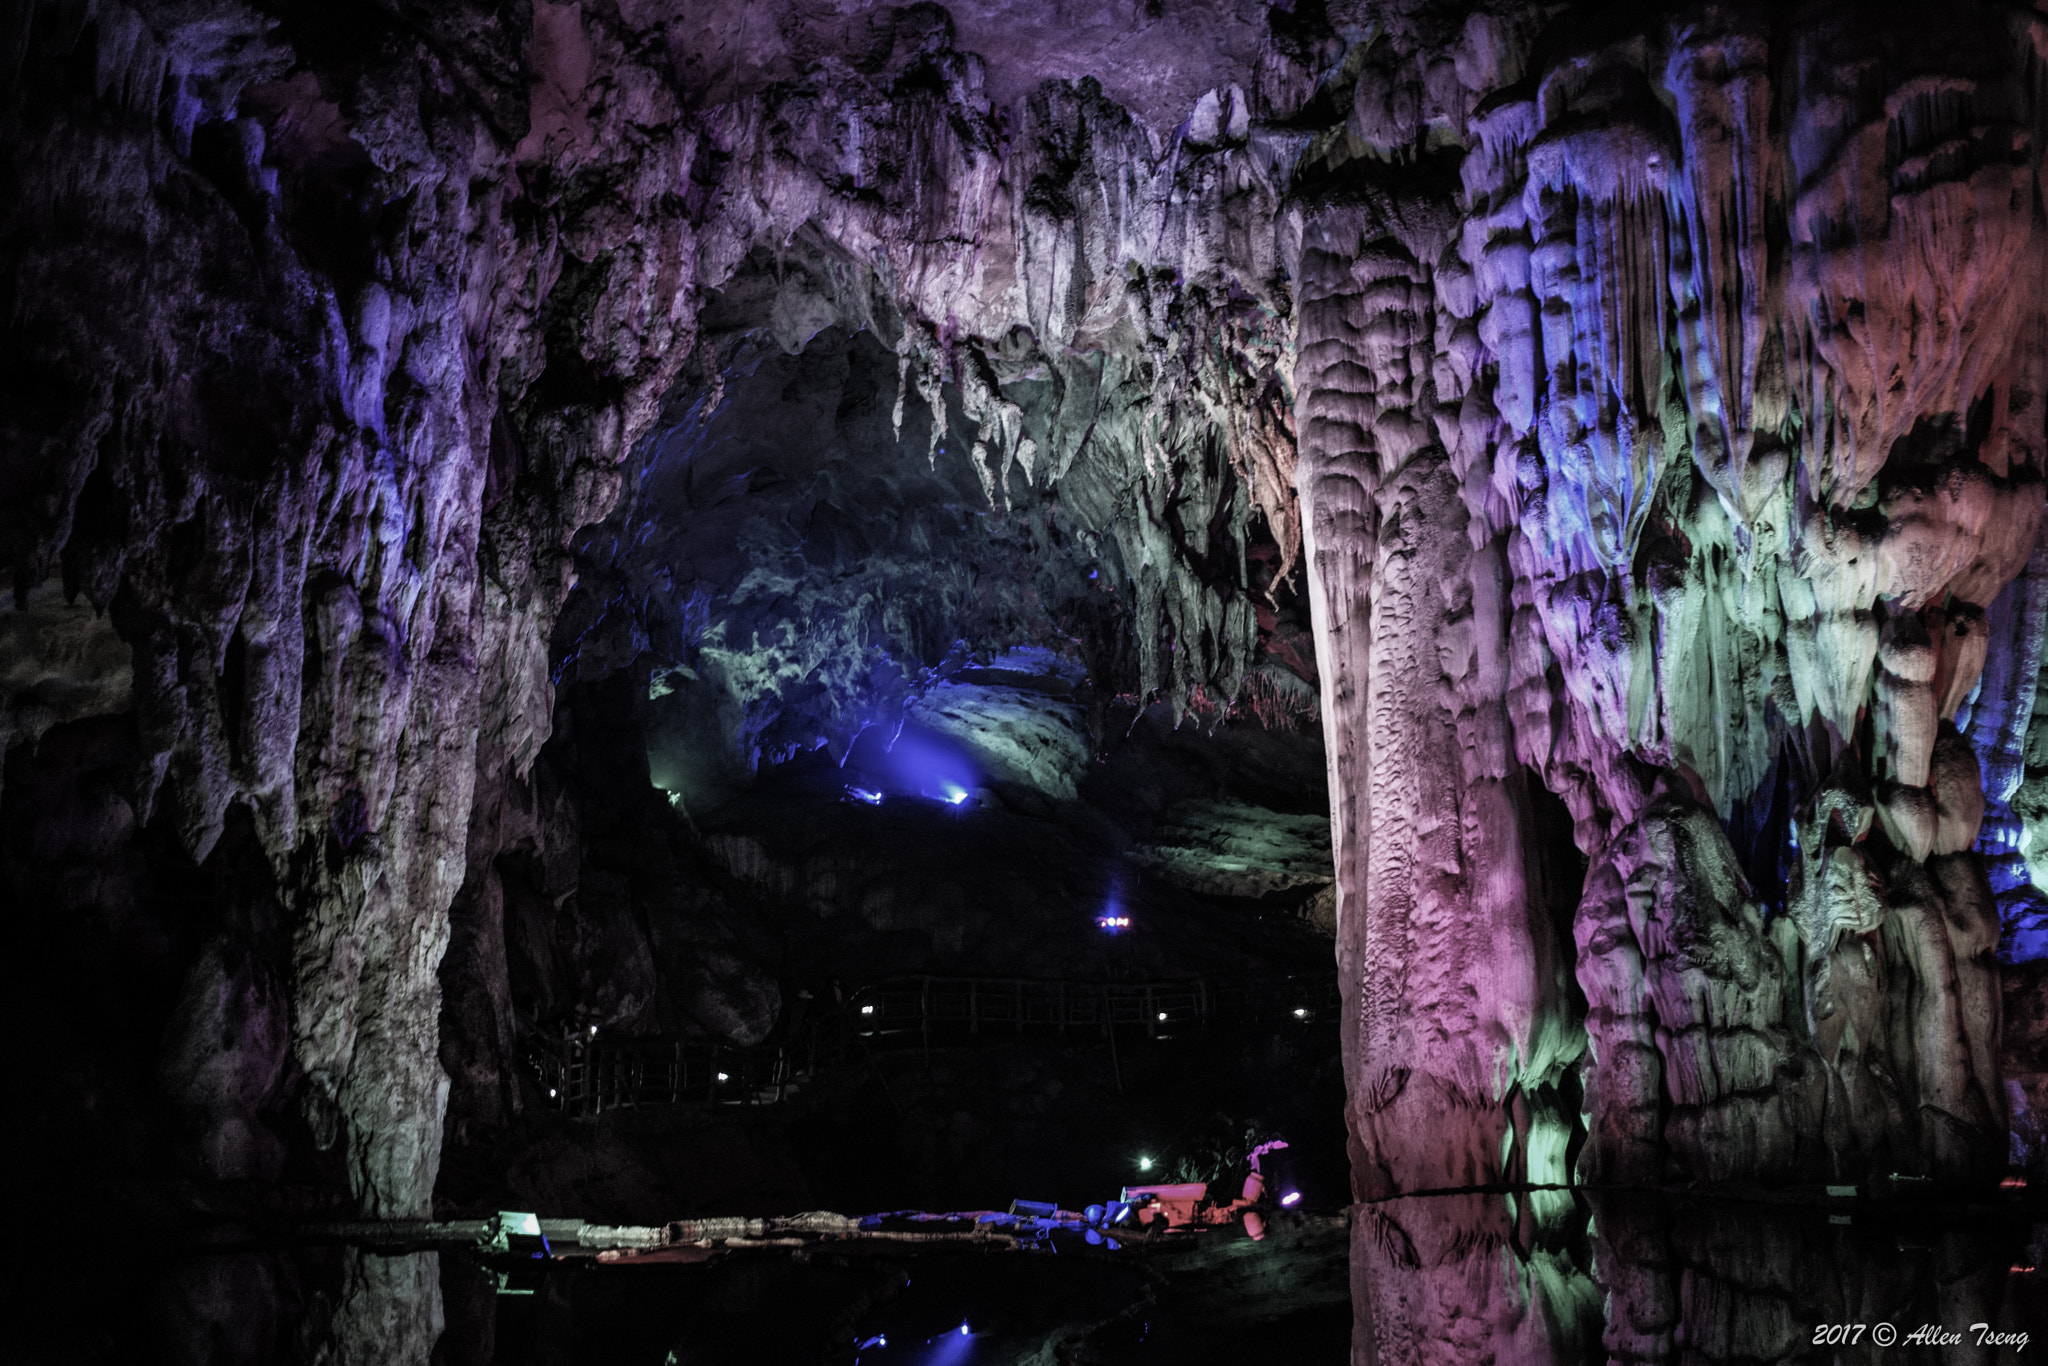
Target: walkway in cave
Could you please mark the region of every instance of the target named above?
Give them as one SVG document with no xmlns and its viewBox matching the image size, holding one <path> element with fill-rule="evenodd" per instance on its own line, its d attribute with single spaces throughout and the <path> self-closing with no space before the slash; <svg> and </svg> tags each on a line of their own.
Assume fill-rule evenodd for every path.
<svg viewBox="0 0 2048 1366">
<path fill-rule="evenodd" d="M 534 1042 L 529 1064 L 555 1110 L 588 1119 L 610 1110 L 667 1105 L 752 1106 L 781 1104 L 817 1082 L 820 1071 L 860 1064 L 873 1050 L 945 1047 L 1010 1038 L 1115 1047 L 1119 1028 L 1126 1048 L 1183 1039 L 1208 1031 L 1296 1031 L 1334 1023 L 1339 994 L 1333 973 L 1214 983 L 1202 980 L 1136 982 L 921 976 L 883 981 L 855 992 L 843 1009 L 807 1019 L 780 1039 L 751 1046 L 684 1037 L 578 1035 Z"/>
</svg>

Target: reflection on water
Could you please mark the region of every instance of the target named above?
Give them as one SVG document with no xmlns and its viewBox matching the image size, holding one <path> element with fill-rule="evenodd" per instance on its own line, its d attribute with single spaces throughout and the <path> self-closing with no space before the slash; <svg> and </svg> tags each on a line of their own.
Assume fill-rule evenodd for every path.
<svg viewBox="0 0 2048 1366">
<path fill-rule="evenodd" d="M 2038 1273 L 2048 1229 L 2011 1207 L 1915 1204 L 1799 1206 L 1587 1192 L 1539 1191 L 1398 1199 L 1358 1209 L 1351 1234 L 1357 1360 L 1473 1362 L 1980 1362 L 2026 1360 L 2048 1348 L 2048 1287 Z M 1995 1334 L 2031 1335 L 2025 1349 L 1976 1344 Z M 1928 1328 L 1961 1335 L 1961 1342 L 1932 1348 Z"/>
<path fill-rule="evenodd" d="M 2048 1253 L 2048 1227 L 2013 1206 L 1853 1205 L 1825 1208 L 1557 1191 L 1409 1197 L 1356 1208 L 1349 1218 L 1281 1215 L 1261 1244 L 1233 1229 L 1138 1255 L 1089 1248 L 1029 1254 L 876 1246 L 738 1255 L 697 1265 L 538 1264 L 529 1295 L 499 1295 L 504 1262 L 460 1252 L 393 1255 L 327 1244 L 271 1245 L 169 1254 L 150 1246 L 44 1259 L 10 1276 L 8 1361 L 437 1366 L 549 1366 L 580 1361 L 667 1366 L 816 1362 L 878 1366 L 995 1366 L 999 1363 L 1633 1362 L 2026 1362 L 2048 1351 L 2048 1285 L 2036 1268 Z"/>
<path fill-rule="evenodd" d="M 38 1243 L 35 1257 L 15 1257 L 0 1295 L 0 1361 L 17 1366 L 96 1366 L 100 1363 L 164 1363 L 168 1366 L 255 1366 L 259 1363 L 289 1363 L 293 1366 L 430 1366 L 445 1344 L 441 1255 L 430 1251 L 393 1255 L 335 1246 L 233 1247 L 215 1251 L 171 1251 L 160 1235 L 116 1228 L 69 1229 L 44 1227 L 57 1239 Z M 87 1250 L 69 1244 L 81 1231 L 97 1238 Z"/>
</svg>

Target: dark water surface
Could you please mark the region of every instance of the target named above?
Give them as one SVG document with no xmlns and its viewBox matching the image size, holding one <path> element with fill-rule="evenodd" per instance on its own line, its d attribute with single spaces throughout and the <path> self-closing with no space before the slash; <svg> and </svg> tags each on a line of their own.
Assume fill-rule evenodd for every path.
<svg viewBox="0 0 2048 1366">
<path fill-rule="evenodd" d="M 1144 1251 L 1062 1243 L 1062 1251 L 1025 1253 L 858 1243 L 742 1252 L 702 1264 L 619 1265 L 446 1251 L 398 1254 L 219 1227 L 185 1237 L 98 1227 L 15 1248 L 0 1360 L 28 1363 L 333 1363 L 710 1366 L 734 1363 L 855 1363 L 871 1366 L 1021 1366 L 1025 1363 L 1658 1362 L 2027 1362 L 2048 1354 L 2048 1216 L 2020 1202 L 1974 1206 L 1852 1201 L 1796 1206 L 1590 1192 L 1538 1191 L 1411 1197 L 1335 1213 L 1279 1216 L 1263 1243 L 1232 1227 Z"/>
</svg>

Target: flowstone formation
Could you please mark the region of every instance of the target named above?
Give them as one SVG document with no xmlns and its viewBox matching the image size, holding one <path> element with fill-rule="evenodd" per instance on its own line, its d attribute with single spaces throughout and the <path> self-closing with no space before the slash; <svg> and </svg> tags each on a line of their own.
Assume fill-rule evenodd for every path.
<svg viewBox="0 0 2048 1366">
<path fill-rule="evenodd" d="M 1296 174 L 1301 230 L 1296 378 L 1305 522 L 1323 613 L 1345 947 L 1360 967 L 1354 1101 L 1365 1192 L 1456 1185 L 1493 1170 L 1512 1095 L 1552 1091 L 1582 1045 L 1588 1125 L 1580 1174 L 1603 1182 L 1857 1180 L 1893 1173 L 1981 1182 L 2007 1162 L 1994 887 L 2020 884 L 2011 819 L 1980 842 L 1988 799 L 2009 812 L 2028 670 L 2042 639 L 2029 565 L 2040 520 L 2043 431 L 2037 19 L 1971 11 L 1937 33 L 1902 17 L 1876 28 L 1822 15 L 1771 28 L 1732 9 L 1697 9 L 1621 34 L 1573 21 L 1475 15 L 1459 34 L 1398 22 L 1362 56 L 1342 141 Z M 1591 868 L 1572 929 L 1588 1017 L 1576 1027 L 1553 928 L 1532 915 L 1529 780 L 1563 798 Z"/>
<path fill-rule="evenodd" d="M 1105 734 L 1075 681 L 1206 727 L 1233 707 L 1286 715 L 1319 689 L 1336 865 L 1334 904 L 1356 1194 L 1369 1198 L 1512 1183 L 1984 1183 L 2012 1162 L 2048 1176 L 2041 983 L 2048 848 L 2048 555 L 2039 541 L 2048 443 L 2047 18 L 1988 3 L 1880 10 L 1171 0 L 1048 26 L 1040 5 L 760 6 L 617 3 L 363 7 L 25 3 L 0 35 L 8 187 L 0 217 L 0 548 L 12 600 L 0 616 L 6 894 L 40 934 L 121 946 L 121 983 L 94 987 L 103 1014 L 169 1040 L 145 1067 L 185 1170 L 259 1183 L 322 1161 L 367 1214 L 429 1211 L 447 1108 L 441 981 L 461 979 L 462 1096 L 513 1095 L 504 861 L 570 858 L 536 831 L 576 829 L 535 774 L 560 686 L 643 670 L 653 774 L 683 809 L 744 787 L 762 766 L 913 724 L 978 746 L 1010 802 L 1067 802 Z M 1309 888 L 1288 825 L 1247 838 L 1217 805 L 1186 808 L 1143 856 L 1201 886 Z M 1514 1226 L 1437 1239 L 1361 1224 L 1364 1300 L 1386 1309 L 1432 1247 L 1469 1271 L 1502 1240 L 1557 1260 L 1524 1206 Z M 103 1084 L 84 1062 L 32 1128 L 56 1147 L 89 1132 Z M 57 976 L 23 985 L 32 1016 L 73 1006 Z M 1287 632 L 1287 593 L 1309 597 L 1315 660 Z M 552 865 L 532 880 L 568 916 Z"/>
</svg>

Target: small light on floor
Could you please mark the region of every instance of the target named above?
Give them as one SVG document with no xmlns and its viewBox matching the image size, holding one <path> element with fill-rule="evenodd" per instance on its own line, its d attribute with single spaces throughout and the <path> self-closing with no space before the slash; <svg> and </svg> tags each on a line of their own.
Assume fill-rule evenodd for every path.
<svg viewBox="0 0 2048 1366">
<path fill-rule="evenodd" d="M 873 1005 L 865 1005 L 861 1007 L 861 1014 L 866 1015 L 872 1015 L 876 1009 Z"/>
<path fill-rule="evenodd" d="M 729 1081 L 729 1075 L 723 1071 L 716 1074 L 716 1080 L 721 1083 Z"/>
<path fill-rule="evenodd" d="M 1290 1191 L 1283 1195 L 1280 1202 L 1283 1207 L 1292 1207 L 1300 1202 L 1301 1197 L 1299 1191 Z"/>
<path fill-rule="evenodd" d="M 1296 1018 L 1307 1018 L 1309 1012 L 1304 1008 L 1296 1008 L 1293 1012 Z"/>
</svg>

